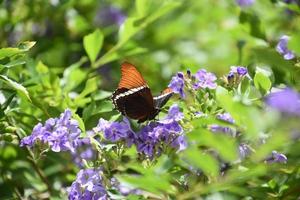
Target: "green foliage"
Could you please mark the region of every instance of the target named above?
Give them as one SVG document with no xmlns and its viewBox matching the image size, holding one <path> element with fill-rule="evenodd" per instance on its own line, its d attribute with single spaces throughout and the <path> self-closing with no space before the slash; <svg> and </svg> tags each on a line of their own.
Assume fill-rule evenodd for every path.
<svg viewBox="0 0 300 200">
<path fill-rule="evenodd" d="M 300 51 L 300 46 L 299 48 L 300 40 L 300 36 L 297 34 L 295 34 L 295 36 L 294 34 L 288 44 L 288 47 L 295 52 L 297 52 L 299 55 Z"/>
<path fill-rule="evenodd" d="M 258 68 L 257 68 L 254 78 L 254 83 L 255 87 L 263 92 L 263 94 L 267 93 L 271 88 L 272 84 L 271 80 L 269 79 L 269 75 L 270 76 L 268 72 L 262 69 Z"/>
<path fill-rule="evenodd" d="M 83 39 L 83 44 L 86 51 L 88 55 L 91 62 L 94 63 L 101 49 L 103 42 L 104 37 L 103 35 L 99 29 L 98 29 L 93 32 L 93 33 L 86 35 Z"/>
<path fill-rule="evenodd" d="M 299 60 L 300 48 L 299 5 L 287 4 L 282 1 L 257 1 L 252 6 L 240 8 L 232 1 L 167 0 L 163 1 L 140 0 L 130 1 L 30 1 L 2 1 L 0 8 L 0 105 L 0 199 L 67 199 L 67 188 L 71 185 L 80 169 L 74 162 L 73 156 L 66 152 L 55 153 L 40 142 L 34 148 L 20 147 L 21 139 L 31 134 L 35 125 L 58 116 L 67 108 L 71 109 L 73 118 L 79 123 L 82 137 L 90 137 L 93 150 L 97 152 L 94 161 L 82 160 L 83 168 L 93 168 L 100 165 L 103 169 L 103 180 L 112 199 L 259 199 L 299 199 L 300 177 L 299 158 L 300 154 L 299 129 L 299 117 L 291 116 L 266 108 L 265 99 L 272 92 L 287 86 L 300 92 L 300 79 Z M 89 131 L 96 127 L 100 118 L 118 122 L 123 118 L 115 109 L 109 97 L 117 86 L 120 75 L 120 64 L 125 60 L 135 63 L 143 75 L 154 96 L 166 88 L 173 74 L 190 69 L 194 74 L 200 67 L 216 73 L 218 86 L 216 90 L 202 89 L 196 92 L 191 85 L 184 100 L 175 95 L 161 112 L 159 118 L 163 118 L 168 107 L 174 103 L 178 103 L 184 114 L 181 124 L 187 136 L 188 148 L 183 151 L 162 148 L 160 156 L 153 159 L 142 157 L 134 146 L 127 148 L 127 144 L 103 142 L 103 134 L 93 138 Z M 290 35 L 288 47 L 297 57 L 287 61 L 275 49 L 281 35 Z M 229 84 L 227 76 L 230 66 L 246 66 L 249 73 L 244 77 Z M 112 177 L 139 192 L 124 197 L 111 183 Z M 285 164 L 265 162 L 274 150 L 285 153 L 289 161 Z M 219 132 L 210 132 L 211 125 L 229 128 L 236 137 Z M 227 112 L 236 120 L 231 124 L 218 119 L 216 114 Z M 251 153 L 248 157 L 241 159 L 239 143 L 249 145 Z M 131 120 L 132 129 L 137 132 L 142 127 Z M 111 13 L 112 8 L 117 14 Z M 199 111 L 202 115 L 196 116 Z"/>
</svg>

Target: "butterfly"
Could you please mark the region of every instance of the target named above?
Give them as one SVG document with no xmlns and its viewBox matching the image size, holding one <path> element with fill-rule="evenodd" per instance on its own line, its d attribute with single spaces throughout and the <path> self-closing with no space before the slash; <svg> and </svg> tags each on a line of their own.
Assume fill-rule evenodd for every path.
<svg viewBox="0 0 300 200">
<path fill-rule="evenodd" d="M 158 96 L 153 97 L 150 89 L 146 82 L 140 73 L 135 66 L 125 61 L 121 66 L 121 79 L 117 88 L 112 95 L 111 99 L 116 109 L 124 115 L 132 119 L 138 120 L 138 123 L 141 123 L 145 121 L 154 119 L 161 109 L 167 102 L 173 94 L 172 90 L 169 88 L 166 89 Z"/>
</svg>

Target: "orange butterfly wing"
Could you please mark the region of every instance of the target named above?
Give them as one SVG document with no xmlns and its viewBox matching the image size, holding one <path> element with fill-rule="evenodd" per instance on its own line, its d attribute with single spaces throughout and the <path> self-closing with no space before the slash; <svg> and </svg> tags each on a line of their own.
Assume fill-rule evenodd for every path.
<svg viewBox="0 0 300 200">
<path fill-rule="evenodd" d="M 118 86 L 118 89 L 123 88 L 132 89 L 130 88 L 135 88 L 139 87 L 144 86 L 148 87 L 146 82 L 140 73 L 136 68 L 135 66 L 127 62 L 124 62 L 121 66 L 121 79 Z"/>
<path fill-rule="evenodd" d="M 172 93 L 173 93 L 173 90 L 170 88 L 166 88 L 166 89 L 162 91 L 161 95 Z"/>
<path fill-rule="evenodd" d="M 153 117 L 154 118 L 157 112 L 154 107 L 154 103 L 152 95 L 150 90 L 146 82 L 140 73 L 135 66 L 125 61 L 121 66 L 121 78 L 117 90 L 113 93 L 112 98 L 114 104 L 117 109 L 124 115 L 130 118 L 139 120 L 139 123 L 144 121 Z"/>
</svg>

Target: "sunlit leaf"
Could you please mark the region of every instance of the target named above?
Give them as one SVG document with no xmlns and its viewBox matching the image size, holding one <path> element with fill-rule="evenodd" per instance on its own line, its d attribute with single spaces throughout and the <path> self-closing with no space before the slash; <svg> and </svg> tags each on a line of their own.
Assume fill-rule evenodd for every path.
<svg viewBox="0 0 300 200">
<path fill-rule="evenodd" d="M 267 76 L 261 72 L 257 72 L 254 77 L 254 82 L 255 86 L 257 89 L 261 89 L 264 93 L 268 92 L 271 88 L 272 83 L 271 82 L 268 76 Z"/>
<path fill-rule="evenodd" d="M 156 194 L 160 194 L 162 191 L 171 192 L 172 194 L 172 188 L 168 180 L 169 180 L 169 176 L 167 174 L 165 175 L 156 176 L 154 175 L 141 175 L 137 176 L 131 175 L 118 176 L 118 179 L 122 182 L 124 182 L 136 188 L 139 188 Z"/>
<path fill-rule="evenodd" d="M 135 3 L 137 12 L 139 17 L 144 17 L 147 13 L 149 9 L 149 5 L 150 7 L 151 1 L 149 0 L 136 0 Z"/>
<path fill-rule="evenodd" d="M 98 29 L 94 31 L 94 32 L 87 35 L 83 38 L 83 43 L 85 50 L 86 51 L 91 62 L 93 63 L 96 59 L 101 49 L 103 42 L 104 36 L 100 30 Z"/>
<path fill-rule="evenodd" d="M 298 53 L 299 55 L 300 53 L 300 38 L 299 34 L 296 34 L 292 36 L 288 43 L 288 48 L 293 51 Z"/>
<path fill-rule="evenodd" d="M 194 147 L 191 147 L 184 151 L 184 159 L 185 159 L 192 165 L 202 170 L 207 175 L 217 176 L 219 173 L 219 165 L 216 159 L 212 156 L 207 153 L 202 152 L 201 150 Z"/>
<path fill-rule="evenodd" d="M 17 48 L 7 47 L 9 48 L 1 48 L 0 51 L 0 59 L 4 58 L 5 57 L 10 57 L 17 54 L 22 53 L 27 51 L 34 46 L 36 42 L 32 41 L 28 41 L 26 42 L 20 43 Z"/>
<path fill-rule="evenodd" d="M 23 42 L 18 45 L 18 49 L 20 49 L 22 51 L 27 51 L 35 45 L 37 43 L 34 41 L 27 41 Z"/>
<path fill-rule="evenodd" d="M 18 92 L 18 94 L 24 97 L 29 101 L 31 101 L 29 94 L 26 88 L 20 84 L 10 79 L 6 76 L 2 75 L 0 75 L 0 79 L 6 83 L 6 84 L 14 89 Z"/>
<path fill-rule="evenodd" d="M 197 144 L 205 146 L 210 147 L 217 151 L 223 159 L 229 161 L 233 161 L 237 159 L 238 157 L 237 153 L 238 148 L 236 142 L 232 137 L 225 135 L 221 133 L 220 134 L 212 133 L 204 129 L 197 129 L 188 135 L 189 138 L 193 138 L 193 141 L 197 141 Z"/>
</svg>

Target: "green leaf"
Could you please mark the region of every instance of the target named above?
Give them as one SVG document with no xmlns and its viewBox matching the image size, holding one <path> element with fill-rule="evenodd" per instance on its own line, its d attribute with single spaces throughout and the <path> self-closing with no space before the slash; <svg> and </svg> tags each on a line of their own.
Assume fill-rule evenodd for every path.
<svg viewBox="0 0 300 200">
<path fill-rule="evenodd" d="M 231 114 L 231 115 L 235 120 L 236 125 L 237 125 L 246 132 L 247 139 L 254 139 L 258 137 L 259 133 L 265 129 L 274 119 L 272 118 L 276 117 L 271 113 L 265 112 L 260 112 L 257 107 L 253 106 L 245 105 L 243 104 L 232 96 L 232 95 L 228 93 L 227 94 L 225 89 L 219 86 L 218 87 L 216 91 L 216 97 L 217 101 L 221 107 Z"/>
<path fill-rule="evenodd" d="M 83 97 L 95 91 L 96 89 L 97 91 L 98 85 L 99 80 L 98 77 L 93 77 L 95 78 L 91 78 L 87 80 L 86 84 L 84 89 L 79 96 L 80 97 L 78 98 Z"/>
<path fill-rule="evenodd" d="M 72 114 L 74 118 L 78 121 L 79 125 L 79 127 L 82 131 L 83 135 L 81 136 L 85 136 L 85 126 L 83 121 L 79 115 L 75 113 Z"/>
<path fill-rule="evenodd" d="M 266 37 L 264 29 L 262 25 L 261 21 L 257 15 L 254 14 L 256 13 L 248 13 L 244 11 L 243 10 L 240 14 L 239 19 L 241 24 L 248 24 L 250 28 L 250 34 L 255 37 L 265 40 L 266 40 Z"/>
<path fill-rule="evenodd" d="M 64 91 L 68 92 L 72 90 L 82 83 L 86 78 L 87 76 L 87 71 L 80 68 L 82 65 L 87 59 L 86 56 L 79 61 L 78 62 L 71 65 L 70 67 L 66 68 L 63 74 L 63 77 L 62 82 L 64 86 Z"/>
<path fill-rule="evenodd" d="M 23 42 L 18 45 L 18 49 L 22 50 L 23 51 L 27 51 L 33 47 L 36 43 L 35 41 L 27 41 Z"/>
<path fill-rule="evenodd" d="M 2 75 L 0 75 L 0 80 L 1 80 L 7 84 L 9 86 L 16 90 L 19 95 L 24 97 L 29 101 L 31 102 L 31 100 L 28 92 L 26 88 L 20 84 L 10 79 L 6 76 Z"/>
<path fill-rule="evenodd" d="M 258 162 L 264 159 L 269 155 L 270 155 L 273 150 L 281 148 L 288 140 L 288 139 L 286 136 L 285 132 L 281 131 L 282 130 L 277 130 L 270 139 L 267 140 L 266 143 L 262 145 L 257 148 L 254 154 L 252 154 L 251 159 L 255 161 L 256 162 Z"/>
<path fill-rule="evenodd" d="M 162 175 L 162 174 L 159 176 L 152 173 L 148 173 L 150 174 L 142 175 L 138 176 L 128 175 L 117 176 L 117 177 L 121 182 L 126 183 L 135 188 L 140 188 L 153 193 L 157 194 L 161 194 L 162 191 L 171 193 L 173 189 L 172 188 L 170 183 L 169 182 L 169 176 L 168 174 Z"/>
<path fill-rule="evenodd" d="M 141 18 L 131 17 L 129 18 L 127 18 L 125 22 L 124 22 L 120 28 L 119 33 L 119 39 L 118 43 L 121 44 L 125 43 L 126 42 L 137 32 L 139 27 L 136 25 L 139 19 Z"/>
<path fill-rule="evenodd" d="M 92 112 L 96 110 L 96 105 L 94 101 L 91 102 L 93 103 L 91 103 L 86 107 L 85 107 L 83 111 L 83 115 L 81 116 L 83 116 L 83 120 L 86 121 L 87 119 L 95 113 Z"/>
<path fill-rule="evenodd" d="M 271 179 L 268 183 L 268 184 L 271 189 L 275 189 L 275 188 L 277 184 L 275 180 L 273 179 Z"/>
<path fill-rule="evenodd" d="M 99 93 L 98 93 L 93 97 L 97 100 L 101 100 L 106 99 L 112 96 L 112 92 L 101 90 L 100 89 Z"/>
<path fill-rule="evenodd" d="M 89 98 L 85 98 L 87 95 L 97 90 L 98 86 L 97 86 L 99 81 L 98 77 L 93 77 L 95 78 L 88 79 L 85 86 L 84 90 L 75 98 L 74 103 L 80 106 L 84 106 L 87 103 L 91 101 L 91 99 Z"/>
<path fill-rule="evenodd" d="M 192 140 L 190 141 L 197 141 L 198 145 L 201 145 L 213 148 L 215 150 L 217 150 L 220 155 L 224 160 L 229 161 L 235 161 L 238 157 L 238 148 L 236 142 L 233 138 L 226 135 L 220 134 L 214 134 L 204 129 L 200 128 L 195 130 L 187 136 Z"/>
<path fill-rule="evenodd" d="M 288 48 L 293 51 L 298 53 L 299 55 L 300 53 L 300 38 L 299 34 L 296 34 L 292 36 L 288 43 Z"/>
<path fill-rule="evenodd" d="M 21 65 L 26 63 L 26 62 L 25 58 L 21 58 L 14 60 L 4 65 L 0 65 L 1 66 L 6 67 L 4 68 L 9 68 Z"/>
<path fill-rule="evenodd" d="M 254 48 L 253 50 L 253 54 L 254 54 L 258 62 L 258 63 L 262 63 L 270 65 L 282 71 L 285 70 L 290 70 L 294 67 L 292 62 L 290 61 L 284 60 L 280 54 L 273 49 L 265 48 Z"/>
<path fill-rule="evenodd" d="M 0 51 L 0 59 L 7 57 L 10 57 L 20 53 L 23 53 L 27 51 L 34 46 L 36 42 L 34 41 L 25 41 L 27 42 L 20 43 L 18 46 L 18 48 L 9 47 L 7 48 L 1 48 Z"/>
<path fill-rule="evenodd" d="M 267 77 L 264 73 L 260 72 L 257 72 L 254 77 L 254 84 L 256 88 L 263 92 L 263 94 L 267 93 L 271 88 L 272 84 L 271 81 L 268 76 Z"/>
<path fill-rule="evenodd" d="M 0 51 L 0 59 L 7 57 L 10 57 L 14 55 L 23 52 L 21 51 L 17 48 L 14 48 L 10 47 L 8 48 L 1 48 Z"/>
<path fill-rule="evenodd" d="M 149 6 L 151 2 L 150 0 L 136 0 L 135 3 L 136 9 L 139 17 L 143 17 L 146 16 L 147 12 L 148 14 Z"/>
<path fill-rule="evenodd" d="M 156 10 L 152 13 L 146 17 L 142 18 L 136 16 L 127 18 L 120 28 L 118 34 L 119 38 L 118 43 L 98 60 L 96 62 L 93 67 L 96 68 L 106 63 L 116 59 L 117 56 L 118 58 L 118 50 L 122 48 L 128 41 L 131 38 L 140 31 L 144 29 L 151 23 L 157 19 L 164 15 L 170 11 L 178 7 L 181 3 L 167 0 L 165 1 L 164 1 L 158 5 Z"/>
<path fill-rule="evenodd" d="M 104 36 L 100 30 L 98 29 L 93 32 L 93 33 L 86 35 L 83 39 L 83 43 L 85 51 L 86 51 L 89 58 L 92 63 L 96 60 L 97 56 L 99 53 L 101 49 L 103 42 Z"/>
<path fill-rule="evenodd" d="M 195 147 L 190 147 L 184 151 L 184 159 L 185 159 L 190 163 L 196 167 L 197 167 L 202 170 L 207 175 L 217 176 L 219 172 L 219 165 L 217 160 L 212 156 L 208 154 L 203 153 L 200 149 L 198 149 Z"/>
<path fill-rule="evenodd" d="M 116 51 L 111 51 L 106 54 L 104 55 L 106 56 L 101 57 L 101 59 L 93 67 L 97 67 L 97 65 L 102 65 L 112 61 L 117 60 L 121 58 L 130 56 L 139 54 L 146 53 L 148 49 L 136 46 L 132 47 L 127 47 L 127 45 L 122 48 Z"/>
</svg>

